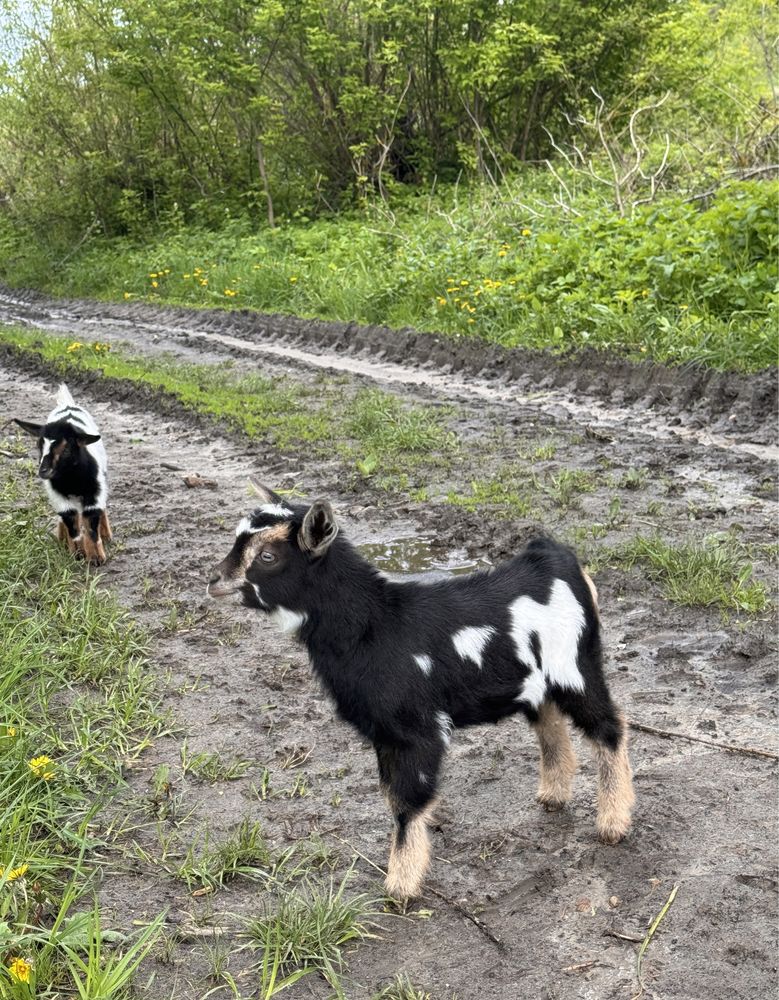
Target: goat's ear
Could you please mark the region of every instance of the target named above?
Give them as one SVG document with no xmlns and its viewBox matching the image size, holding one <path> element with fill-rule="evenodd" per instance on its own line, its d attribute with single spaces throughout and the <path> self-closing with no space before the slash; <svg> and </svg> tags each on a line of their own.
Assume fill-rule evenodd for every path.
<svg viewBox="0 0 779 1000">
<path fill-rule="evenodd" d="M 283 498 L 263 484 L 254 476 L 249 476 L 249 482 L 252 489 L 264 503 L 281 504 Z"/>
<path fill-rule="evenodd" d="M 304 518 L 298 537 L 298 541 L 300 548 L 314 556 L 322 556 L 337 536 L 339 528 L 330 503 L 325 500 L 317 500 L 311 505 Z"/>
<path fill-rule="evenodd" d="M 44 425 L 38 424 L 32 422 L 14 418 L 14 422 L 18 425 L 25 431 L 38 439 L 41 435 L 41 433 Z"/>
<path fill-rule="evenodd" d="M 76 439 L 79 445 L 86 446 L 95 443 L 100 440 L 101 436 L 100 434 L 79 434 Z"/>
</svg>

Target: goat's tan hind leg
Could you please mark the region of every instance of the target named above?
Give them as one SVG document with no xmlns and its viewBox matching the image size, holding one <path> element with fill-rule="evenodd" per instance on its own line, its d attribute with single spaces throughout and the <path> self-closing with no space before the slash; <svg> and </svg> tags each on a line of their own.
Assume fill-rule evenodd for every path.
<svg viewBox="0 0 779 1000">
<path fill-rule="evenodd" d="M 593 743 L 598 773 L 598 797 L 597 830 L 599 839 L 605 843 L 616 844 L 625 837 L 631 827 L 631 813 L 635 800 L 631 769 L 627 751 L 627 737 L 625 723 L 622 719 L 622 735 L 617 747 L 613 750 L 600 743 Z"/>
<path fill-rule="evenodd" d="M 541 705 L 538 714 L 538 720 L 534 725 L 541 752 L 540 773 L 540 780 L 537 793 L 537 801 L 550 811 L 562 808 L 570 799 L 573 779 L 577 766 L 577 761 L 570 739 L 567 720 L 555 705 L 548 703 Z"/>
</svg>

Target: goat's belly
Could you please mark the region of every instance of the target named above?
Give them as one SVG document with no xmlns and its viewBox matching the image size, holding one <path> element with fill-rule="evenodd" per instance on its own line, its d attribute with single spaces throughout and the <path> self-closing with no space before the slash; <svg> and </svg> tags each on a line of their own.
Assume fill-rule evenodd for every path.
<svg viewBox="0 0 779 1000">
<path fill-rule="evenodd" d="M 524 711 L 524 706 L 515 699 L 497 696 L 484 698 L 470 704 L 460 706 L 451 713 L 454 724 L 457 728 L 485 723 L 495 723 L 507 717 Z"/>
</svg>

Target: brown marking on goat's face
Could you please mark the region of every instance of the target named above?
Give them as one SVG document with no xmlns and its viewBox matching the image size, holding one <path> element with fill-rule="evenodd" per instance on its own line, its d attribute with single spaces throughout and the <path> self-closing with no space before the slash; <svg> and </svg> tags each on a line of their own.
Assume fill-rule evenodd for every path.
<svg viewBox="0 0 779 1000">
<path fill-rule="evenodd" d="M 430 851 L 428 828 L 435 805 L 433 800 L 409 821 L 405 828 L 401 843 L 396 830 L 393 836 L 385 885 L 389 895 L 396 899 L 405 900 L 415 898 L 420 894 L 425 874 L 429 865 Z"/>
<path fill-rule="evenodd" d="M 259 554 L 266 545 L 288 541 L 290 529 L 290 522 L 282 522 L 259 530 L 250 537 L 244 548 L 240 564 L 245 574 Z"/>
</svg>

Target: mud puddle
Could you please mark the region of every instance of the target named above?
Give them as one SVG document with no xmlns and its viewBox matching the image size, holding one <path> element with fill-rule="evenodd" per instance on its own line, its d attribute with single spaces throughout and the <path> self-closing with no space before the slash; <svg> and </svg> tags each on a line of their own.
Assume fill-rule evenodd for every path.
<svg viewBox="0 0 779 1000">
<path fill-rule="evenodd" d="M 645 726 L 704 740 L 697 742 L 633 731 L 630 745 L 638 798 L 633 834 L 616 849 L 600 846 L 594 835 L 594 772 L 586 745 L 577 741 L 581 766 L 570 808 L 547 815 L 534 802 L 539 757 L 532 733 L 518 720 L 456 733 L 446 767 L 433 842 L 430 890 L 406 917 L 379 916 L 379 936 L 348 953 L 347 997 L 368 999 L 400 969 L 436 1000 L 513 1000 L 523 995 L 569 1000 L 627 1000 L 636 995 L 635 950 L 676 884 L 679 892 L 643 958 L 647 988 L 658 998 L 735 1000 L 769 995 L 775 983 L 777 910 L 775 860 L 776 760 L 721 750 L 712 743 L 776 750 L 777 676 L 773 618 L 726 622 L 716 610 L 683 609 L 665 600 L 639 573 L 597 572 L 611 689 L 630 719 Z M 153 635 L 153 661 L 175 726 L 131 767 L 122 804 L 129 828 L 100 890 L 109 925 L 127 929 L 168 907 L 171 953 L 145 966 L 146 997 L 199 1000 L 218 984 L 210 980 L 213 940 L 220 938 L 243 996 L 256 996 L 256 979 L 241 936 L 242 919 L 262 912 L 260 887 L 240 879 L 200 896 L 175 873 L 190 849 L 232 837 L 242 821 L 259 822 L 273 847 L 324 844 L 328 862 L 312 875 L 343 875 L 355 858 L 354 890 L 380 894 L 380 877 L 368 861 L 385 864 L 390 822 L 378 789 L 373 754 L 335 716 L 313 682 L 303 652 L 259 617 L 203 598 L 206 571 L 230 546 L 235 522 L 253 506 L 246 475 L 332 499 L 350 536 L 387 572 L 457 571 L 513 552 L 537 525 L 531 515 L 499 520 L 439 500 L 388 503 L 369 483 L 348 491 L 337 468 L 301 464 L 185 417 L 112 397 L 110 387 L 94 381 L 74 395 L 94 412 L 108 444 L 116 541 L 102 579 Z M 561 531 L 601 524 L 608 533 L 661 529 L 679 534 L 740 528 L 740 537 L 754 545 L 773 539 L 775 503 L 754 492 L 772 469 L 757 457 L 675 440 L 669 448 L 637 430 L 604 441 L 570 419 L 495 404 L 464 412 L 458 419 L 493 443 L 451 475 L 466 493 L 474 470 L 502 478 L 509 457 L 541 440 L 549 458 L 526 460 L 541 482 L 539 514 Z M 0 373 L 4 417 L 46 414 L 54 385 L 42 377 L 9 369 Z M 181 766 L 184 739 L 189 753 L 217 753 L 250 765 L 236 780 L 205 781 Z M 177 812 L 161 820 L 148 812 L 154 773 L 169 766 Z M 592 475 L 592 488 L 570 506 L 559 505 L 562 474 L 571 467 Z M 330 997 L 326 983 L 308 978 L 288 991 L 290 997 Z M 214 479 L 217 489 L 189 489 L 183 481 L 188 472 Z M 500 950 L 462 911 L 475 915 L 504 946 Z"/>
</svg>

